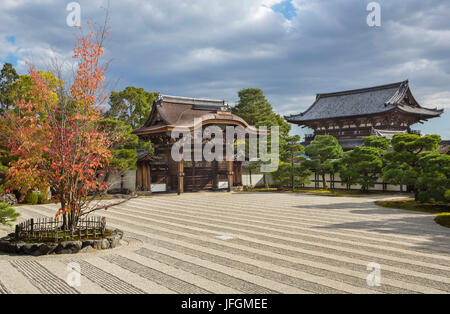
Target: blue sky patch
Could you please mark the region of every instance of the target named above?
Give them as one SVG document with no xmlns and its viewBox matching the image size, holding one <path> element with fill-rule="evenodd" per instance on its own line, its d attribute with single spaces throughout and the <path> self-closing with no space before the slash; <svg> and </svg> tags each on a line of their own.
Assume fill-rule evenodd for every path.
<svg viewBox="0 0 450 314">
<path fill-rule="evenodd" d="M 9 43 L 14 44 L 16 40 L 16 37 L 14 36 L 6 36 L 6 39 Z"/>
<path fill-rule="evenodd" d="M 11 63 L 15 68 L 17 65 L 18 57 L 13 53 L 9 53 L 5 58 L 0 61 L 3 63 Z M 10 43 L 11 44 L 15 44 L 16 40 L 16 37 L 12 35 L 10 36 L 5 36 L 6 41 Z"/>
<path fill-rule="evenodd" d="M 4 63 L 10 63 L 15 67 L 17 66 L 18 58 L 17 56 L 11 53 L 9 53 L 6 58 L 2 59 L 1 62 Z"/>
<path fill-rule="evenodd" d="M 276 12 L 281 13 L 286 19 L 290 20 L 297 15 L 296 10 L 291 1 L 292 0 L 286 0 L 282 2 L 272 6 L 271 8 Z"/>
</svg>

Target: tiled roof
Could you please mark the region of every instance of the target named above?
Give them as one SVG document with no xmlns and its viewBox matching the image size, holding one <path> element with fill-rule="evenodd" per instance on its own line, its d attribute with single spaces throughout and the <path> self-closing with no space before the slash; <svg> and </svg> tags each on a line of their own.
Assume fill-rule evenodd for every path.
<svg viewBox="0 0 450 314">
<path fill-rule="evenodd" d="M 222 122 L 234 125 L 239 125 L 253 129 L 243 119 L 236 115 L 232 114 L 228 104 L 222 100 L 217 100 L 160 95 L 153 105 L 152 111 L 149 118 L 143 127 L 132 132 L 136 134 L 155 133 L 164 132 L 169 129 L 177 127 L 182 128 L 192 128 L 196 127 L 196 122 L 200 120 L 203 121 L 213 121 L 218 123 Z"/>
<path fill-rule="evenodd" d="M 405 97 L 412 96 L 409 87 L 408 81 L 404 81 L 392 84 L 361 89 L 325 94 L 318 94 L 313 105 L 304 112 L 300 114 L 285 117 L 286 120 L 293 123 L 305 121 L 334 118 L 366 115 L 386 112 L 391 110 L 397 108 L 406 112 L 425 116 L 434 117 L 439 116 L 444 110 L 431 109 L 422 107 L 417 104 L 411 105 L 403 101 Z"/>
</svg>

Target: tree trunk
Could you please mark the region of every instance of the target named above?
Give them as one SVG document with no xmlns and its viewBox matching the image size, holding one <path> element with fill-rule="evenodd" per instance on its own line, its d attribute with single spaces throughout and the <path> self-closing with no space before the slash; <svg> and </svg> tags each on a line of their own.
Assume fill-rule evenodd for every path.
<svg viewBox="0 0 450 314">
<path fill-rule="evenodd" d="M 325 174 L 322 174 L 323 188 L 326 189 L 326 183 Z"/>
<path fill-rule="evenodd" d="M 63 213 L 63 223 L 62 228 L 65 229 L 67 228 L 68 224 L 68 222 L 67 213 L 64 213 L 65 211 L 65 205 L 64 198 L 62 193 L 60 193 L 60 199 L 61 209 Z"/>
<path fill-rule="evenodd" d="M 249 169 L 250 183 L 250 187 L 253 187 L 252 182 L 252 173 L 250 169 Z"/>
<path fill-rule="evenodd" d="M 67 213 L 64 213 L 63 216 L 63 224 L 62 226 L 63 230 L 67 229 L 68 225 L 68 219 L 67 215 L 68 217 Z"/>
<path fill-rule="evenodd" d="M 292 190 L 293 192 L 295 188 L 294 183 L 294 156 L 292 153 L 291 160 L 291 182 Z"/>
</svg>

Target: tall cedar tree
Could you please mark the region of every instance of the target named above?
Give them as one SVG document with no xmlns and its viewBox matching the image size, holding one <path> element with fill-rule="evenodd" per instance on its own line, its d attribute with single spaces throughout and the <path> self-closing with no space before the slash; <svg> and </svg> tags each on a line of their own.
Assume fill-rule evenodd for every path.
<svg viewBox="0 0 450 314">
<path fill-rule="evenodd" d="M 232 108 L 232 112 L 245 120 L 249 124 L 257 127 L 262 126 L 280 126 L 280 137 L 287 137 L 291 128 L 289 124 L 279 115 L 274 112 L 272 106 L 267 100 L 262 90 L 254 88 L 242 89 L 238 94 L 239 100 L 237 105 Z"/>
<path fill-rule="evenodd" d="M 19 76 L 14 68 L 11 63 L 5 63 L 1 71 L 0 76 L 0 116 L 3 111 L 10 109 L 13 105 L 14 100 L 13 95 L 14 97 L 13 88 L 15 87 L 14 83 L 19 79 Z"/>
<path fill-rule="evenodd" d="M 103 43 L 108 34 L 103 30 L 77 38 L 73 57 L 77 62 L 77 70 L 71 87 L 67 90 L 62 83 L 58 87 L 58 97 L 54 98 L 54 92 L 34 68 L 30 66 L 29 73 L 32 83 L 30 94 L 15 103 L 19 113 L 5 115 L 7 138 L 6 145 L 11 153 L 18 156 L 18 160 L 11 165 L 8 174 L 8 188 L 23 189 L 39 187 L 44 188 L 50 186 L 57 194 L 61 207 L 56 214 L 63 216 L 65 226 L 74 229 L 82 216 L 100 208 L 91 205 L 90 193 L 107 189 L 102 171 L 106 168 L 111 157 L 111 148 L 117 139 L 102 129 L 99 123 L 102 119 L 101 111 L 98 104 L 102 103 L 106 97 L 101 93 L 105 68 L 99 64 L 103 53 Z"/>
<path fill-rule="evenodd" d="M 280 148 L 280 153 L 284 150 L 286 139 L 289 135 L 291 127 L 282 117 L 274 112 L 272 107 L 264 95 L 262 89 L 252 88 L 243 89 L 238 92 L 239 100 L 238 104 L 232 108 L 232 112 L 244 119 L 247 123 L 256 127 L 265 126 L 269 128 L 272 126 L 279 126 L 280 130 L 280 136 L 279 140 Z M 261 161 L 253 161 L 245 168 L 255 171 L 262 165 Z M 263 176 L 265 187 L 268 187 L 268 182 L 266 174 L 263 172 Z M 271 138 L 269 134 L 267 144 L 270 148 L 271 145 Z M 248 142 L 247 144 L 247 151 L 248 149 Z"/>
</svg>

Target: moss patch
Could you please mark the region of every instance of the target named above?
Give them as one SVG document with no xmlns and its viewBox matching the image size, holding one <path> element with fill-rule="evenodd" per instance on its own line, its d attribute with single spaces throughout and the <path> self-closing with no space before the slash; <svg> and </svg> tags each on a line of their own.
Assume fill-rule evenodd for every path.
<svg viewBox="0 0 450 314">
<path fill-rule="evenodd" d="M 275 192 L 280 191 L 276 188 L 250 188 L 245 191 L 252 192 Z"/>
<path fill-rule="evenodd" d="M 423 203 L 417 202 L 412 199 L 402 199 L 404 200 L 399 200 L 377 201 L 375 203 L 376 205 L 388 208 L 399 209 L 407 210 L 432 214 L 436 214 L 435 222 L 444 227 L 450 228 L 450 203 Z"/>
<path fill-rule="evenodd" d="M 306 188 L 291 190 L 285 190 L 274 188 L 252 188 L 245 191 L 252 192 L 274 192 L 295 193 L 316 194 L 316 195 L 339 196 L 362 196 L 367 195 L 384 194 L 379 191 L 374 191 L 364 192 L 364 193 L 358 190 L 341 190 L 337 189 L 333 190 L 325 189 L 310 189 Z"/>
<path fill-rule="evenodd" d="M 435 222 L 442 226 L 449 228 L 450 228 L 450 213 L 439 213 L 435 219 Z"/>
<path fill-rule="evenodd" d="M 374 194 L 369 192 L 368 193 L 364 193 L 360 191 L 356 190 L 337 190 L 321 189 L 315 190 L 317 189 L 296 189 L 295 188 L 294 193 L 307 193 L 321 195 L 339 196 L 358 195 L 363 195 Z"/>
</svg>

